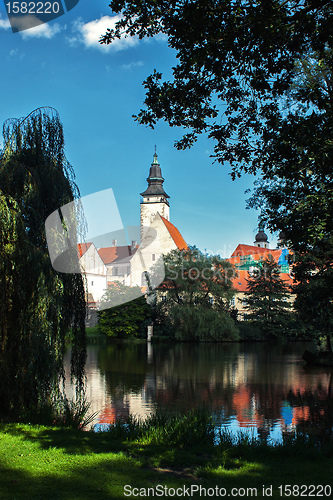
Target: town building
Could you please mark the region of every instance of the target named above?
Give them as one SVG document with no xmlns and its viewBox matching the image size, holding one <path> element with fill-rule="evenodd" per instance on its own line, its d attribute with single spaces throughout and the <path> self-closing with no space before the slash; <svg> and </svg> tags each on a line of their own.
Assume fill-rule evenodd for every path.
<svg viewBox="0 0 333 500">
<path fill-rule="evenodd" d="M 148 186 L 141 194 L 140 213 L 140 228 L 141 242 L 132 241 L 131 245 L 118 246 L 116 240 L 112 241 L 112 246 L 97 248 L 92 242 L 79 245 L 79 252 L 81 268 L 86 277 L 86 295 L 89 309 L 94 310 L 99 308 L 102 297 L 108 286 L 117 281 L 130 287 L 139 286 L 144 292 L 149 286 L 155 288 L 160 282 L 156 282 L 156 275 L 160 280 L 162 270 L 164 274 L 163 256 L 175 249 L 186 249 L 187 245 L 179 230 L 170 221 L 170 211 L 169 196 L 165 191 L 163 185 L 164 181 L 157 155 L 155 151 L 147 180 Z M 159 265 L 159 273 L 155 272 Z"/>
<path fill-rule="evenodd" d="M 253 245 L 241 244 L 238 245 L 228 260 L 235 268 L 235 276 L 233 279 L 233 286 L 237 292 L 232 301 L 232 305 L 238 310 L 238 319 L 246 319 L 246 311 L 244 302 L 247 285 L 247 278 L 259 267 L 261 262 L 271 255 L 279 267 L 281 277 L 290 288 L 293 283 L 293 279 L 291 275 L 291 269 L 290 258 L 291 254 L 289 250 L 284 244 L 284 235 L 281 231 L 278 241 L 278 248 L 270 250 L 268 238 L 264 231 L 264 226 L 259 224 L 259 230 L 255 238 Z M 290 300 L 293 301 L 292 295 Z"/>
</svg>

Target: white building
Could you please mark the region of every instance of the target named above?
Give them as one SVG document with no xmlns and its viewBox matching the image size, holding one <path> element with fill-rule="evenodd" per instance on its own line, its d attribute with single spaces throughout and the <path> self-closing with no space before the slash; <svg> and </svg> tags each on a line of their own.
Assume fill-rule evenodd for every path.
<svg viewBox="0 0 333 500">
<path fill-rule="evenodd" d="M 89 309 L 97 309 L 101 298 L 107 288 L 111 283 L 120 281 L 123 285 L 144 287 L 148 285 L 146 277 L 153 270 L 154 265 L 161 262 L 160 258 L 175 249 L 187 249 L 187 244 L 179 231 L 170 221 L 170 214 L 169 197 L 164 190 L 163 185 L 164 181 L 155 151 L 147 180 L 148 186 L 146 190 L 141 193 L 142 199 L 140 205 L 140 226 L 141 242 L 132 241 L 132 245 L 118 246 L 116 241 L 109 247 L 96 248 L 93 243 L 79 244 L 80 263 L 86 276 L 88 304 Z"/>
<path fill-rule="evenodd" d="M 96 248 L 93 243 L 84 243 L 78 245 L 79 261 L 80 267 L 85 276 L 85 286 L 87 310 L 86 324 L 92 326 L 96 324 L 97 318 L 96 312 L 99 306 L 101 298 L 107 289 L 107 269 Z"/>
</svg>

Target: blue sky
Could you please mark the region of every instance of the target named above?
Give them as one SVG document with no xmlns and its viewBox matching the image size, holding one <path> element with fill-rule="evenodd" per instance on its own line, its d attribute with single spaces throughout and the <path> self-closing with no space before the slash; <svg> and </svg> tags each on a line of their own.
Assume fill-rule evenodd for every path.
<svg viewBox="0 0 333 500">
<path fill-rule="evenodd" d="M 246 188 L 252 187 L 254 177 L 246 176 L 233 182 L 228 174 L 228 168 L 212 162 L 213 143 L 202 136 L 190 151 L 177 151 L 173 145 L 175 140 L 180 138 L 182 132 L 161 122 L 152 130 L 137 124 L 132 117 L 141 107 L 145 93 L 141 82 L 155 69 L 170 77 L 170 68 L 176 63 L 175 54 L 162 36 L 149 40 L 127 39 L 108 46 L 100 46 L 98 39 L 114 21 L 114 15 L 108 6 L 108 0 L 80 0 L 77 6 L 61 17 L 47 24 L 17 33 L 11 32 L 3 3 L 0 4 L 1 105 L 0 112 L 1 125 L 7 118 L 20 118 L 40 106 L 51 106 L 57 109 L 64 127 L 67 157 L 74 168 L 77 182 L 82 196 L 112 187 L 125 226 L 139 225 L 139 193 L 146 189 L 146 180 L 156 144 L 158 157 L 165 180 L 164 187 L 170 198 L 170 221 L 177 226 L 188 243 L 197 245 L 201 249 L 227 257 L 239 243 L 252 244 L 256 233 L 258 212 L 246 209 Z M 277 239 L 268 235 L 273 248 Z"/>
</svg>

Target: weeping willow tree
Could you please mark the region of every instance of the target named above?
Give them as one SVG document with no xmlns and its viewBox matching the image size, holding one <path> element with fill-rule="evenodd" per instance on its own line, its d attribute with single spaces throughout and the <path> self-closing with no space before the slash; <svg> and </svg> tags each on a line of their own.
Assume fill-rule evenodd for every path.
<svg viewBox="0 0 333 500">
<path fill-rule="evenodd" d="M 72 354 L 72 372 L 78 382 L 82 377 L 85 359 L 85 300 L 83 280 L 81 274 L 67 274 L 56 272 L 52 267 L 48 252 L 44 225 L 47 215 L 80 195 L 75 183 L 73 170 L 65 157 L 63 129 L 57 112 L 51 108 L 39 108 L 23 119 L 11 119 L 6 121 L 3 128 L 4 146 L 0 153 L 0 378 L 0 412 L 2 416 L 18 418 L 28 412 L 35 411 L 47 402 L 56 391 L 64 375 L 63 362 L 66 332 L 72 327 L 74 342 Z"/>
</svg>

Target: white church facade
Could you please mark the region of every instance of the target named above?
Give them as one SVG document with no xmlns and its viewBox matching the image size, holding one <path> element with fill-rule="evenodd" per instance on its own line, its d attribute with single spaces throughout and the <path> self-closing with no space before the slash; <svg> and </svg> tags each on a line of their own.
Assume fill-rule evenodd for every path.
<svg viewBox="0 0 333 500">
<path fill-rule="evenodd" d="M 164 255 L 175 249 L 187 249 L 187 244 L 179 231 L 170 221 L 170 212 L 169 197 L 163 186 L 164 180 L 156 152 L 155 152 L 147 180 L 148 185 L 145 191 L 141 193 L 140 214 L 140 230 L 141 242 L 132 241 L 131 245 L 117 246 L 117 242 L 113 240 L 113 246 L 96 248 L 93 242 L 78 245 L 80 262 L 85 277 L 88 308 L 97 310 L 102 297 L 109 286 L 116 281 L 128 286 L 138 286 L 145 290 L 147 286 L 147 276 Z"/>
</svg>

